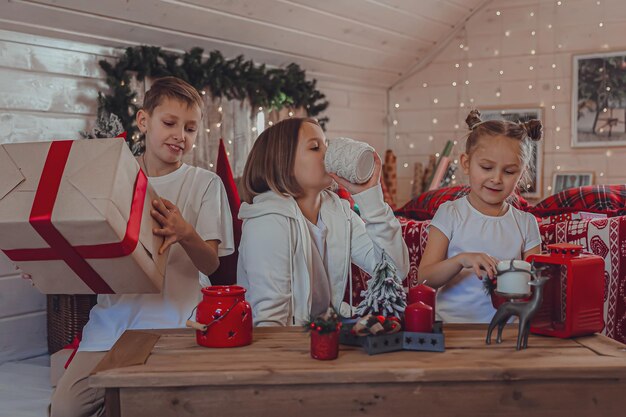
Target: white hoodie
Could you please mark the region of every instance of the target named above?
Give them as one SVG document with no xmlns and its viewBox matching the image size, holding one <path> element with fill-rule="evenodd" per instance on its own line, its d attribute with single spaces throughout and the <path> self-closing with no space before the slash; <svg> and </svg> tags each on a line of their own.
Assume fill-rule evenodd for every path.
<svg viewBox="0 0 626 417">
<path fill-rule="evenodd" d="M 305 219 L 294 198 L 280 195 L 271 190 L 255 197 L 252 204 L 242 203 L 238 217 L 243 220 L 237 272 L 238 283 L 247 289 L 246 298 L 252 306 L 254 326 L 302 325 L 310 318 L 311 302 L 312 247 L 310 234 Z M 402 236 L 401 227 L 390 208 L 383 200 L 382 190 L 380 186 L 371 188 L 353 196 L 360 210 L 363 220 L 349 208 L 349 204 L 330 191 L 321 192 L 321 216 L 328 229 L 326 243 L 331 302 L 336 311 L 345 316 L 351 315 L 350 307 L 342 303 L 352 261 L 371 275 L 382 256 L 383 249 L 396 266 L 400 277 L 404 278 L 408 274 L 409 266 L 408 250 Z"/>
</svg>

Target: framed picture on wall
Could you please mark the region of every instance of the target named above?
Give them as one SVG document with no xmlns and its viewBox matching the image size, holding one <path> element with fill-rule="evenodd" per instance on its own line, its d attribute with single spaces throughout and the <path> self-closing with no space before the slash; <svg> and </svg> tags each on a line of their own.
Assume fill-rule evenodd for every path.
<svg viewBox="0 0 626 417">
<path fill-rule="evenodd" d="M 626 145 L 626 52 L 619 53 L 605 53 L 575 56 L 573 58 L 572 121 L 572 147 L 593 147 L 622 146 Z"/>
<path fill-rule="evenodd" d="M 557 172 L 559 173 L 554 173 L 553 178 L 552 190 L 555 194 L 562 191 L 566 189 L 590 185 L 593 183 L 593 172 Z"/>
<path fill-rule="evenodd" d="M 524 122 L 533 119 L 537 119 L 542 120 L 542 108 L 501 108 L 497 109 L 481 109 L 481 120 L 506 120 L 514 122 Z M 533 198 L 541 198 L 542 184 L 543 160 L 543 140 L 533 142 L 533 151 L 532 160 L 534 169 L 531 173 L 530 181 L 525 184 L 520 184 L 521 193 L 524 197 Z"/>
</svg>

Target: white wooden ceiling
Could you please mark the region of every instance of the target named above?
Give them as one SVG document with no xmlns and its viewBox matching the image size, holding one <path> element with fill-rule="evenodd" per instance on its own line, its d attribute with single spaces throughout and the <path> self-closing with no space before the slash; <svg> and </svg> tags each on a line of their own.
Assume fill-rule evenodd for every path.
<svg viewBox="0 0 626 417">
<path fill-rule="evenodd" d="M 404 74 L 427 60 L 447 42 L 476 10 L 483 7 L 490 0 L 0 0 L 0 29 L 11 30 L 114 47 L 142 44 L 156 45 L 175 50 L 186 50 L 196 46 L 209 50 L 218 49 L 227 57 L 240 55 L 277 67 L 295 61 L 315 77 L 335 81 L 389 87 Z"/>
</svg>

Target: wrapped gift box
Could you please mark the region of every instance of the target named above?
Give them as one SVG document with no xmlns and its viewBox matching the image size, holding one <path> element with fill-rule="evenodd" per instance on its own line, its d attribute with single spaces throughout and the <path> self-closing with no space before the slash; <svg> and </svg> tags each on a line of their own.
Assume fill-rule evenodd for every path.
<svg viewBox="0 0 626 417">
<path fill-rule="evenodd" d="M 547 217 L 541 219 L 541 224 L 543 225 L 560 223 L 560 222 L 577 220 L 592 219 L 603 218 L 607 218 L 606 214 L 597 213 L 581 212 L 568 212 L 570 213 L 565 213 L 554 215 Z"/>
<path fill-rule="evenodd" d="M 24 272 L 30 274 L 36 287 L 43 293 L 54 294 L 158 293 L 162 290 L 167 254 L 157 255 L 163 240 L 152 233 L 157 224 L 150 215 L 151 200 L 157 197 L 123 139 L 106 139 L 6 144 L 0 145 L 0 249 Z"/>
</svg>

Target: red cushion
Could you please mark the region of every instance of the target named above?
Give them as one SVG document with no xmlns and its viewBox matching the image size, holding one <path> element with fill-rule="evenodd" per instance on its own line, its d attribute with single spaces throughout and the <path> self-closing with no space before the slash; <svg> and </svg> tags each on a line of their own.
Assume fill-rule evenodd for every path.
<svg viewBox="0 0 626 417">
<path fill-rule="evenodd" d="M 465 196 L 469 193 L 470 189 L 469 185 L 460 185 L 458 186 L 446 187 L 426 192 L 410 201 L 404 206 L 395 212 L 396 214 L 417 220 L 423 220 L 432 219 L 440 205 L 448 201 L 452 201 Z M 515 194 L 510 203 L 516 208 L 523 211 L 528 211 L 530 206 L 524 198 Z"/>
<path fill-rule="evenodd" d="M 621 215 L 626 215 L 626 185 L 592 185 L 573 188 L 564 190 L 545 199 L 529 210 L 536 216 L 541 217 L 570 212 L 581 211 L 606 214 L 610 217 Z"/>
</svg>

